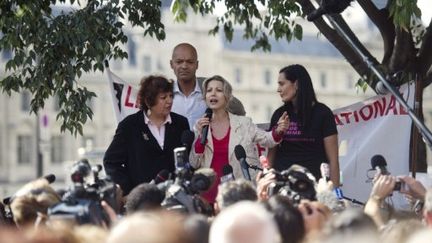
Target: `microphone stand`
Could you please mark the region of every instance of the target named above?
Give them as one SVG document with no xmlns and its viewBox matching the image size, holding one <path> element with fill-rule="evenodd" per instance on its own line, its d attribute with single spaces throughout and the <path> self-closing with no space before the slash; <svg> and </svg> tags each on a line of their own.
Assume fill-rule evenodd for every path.
<svg viewBox="0 0 432 243">
<path fill-rule="evenodd" d="M 255 165 L 253 165 L 247 164 L 249 168 L 255 170 L 256 171 L 260 170 L 258 171 L 263 171 L 263 169 Z"/>
<path fill-rule="evenodd" d="M 344 196 L 342 198 L 351 202 L 352 203 L 364 206 L 365 205 L 364 203 L 359 201 L 355 199 Z"/>
<path fill-rule="evenodd" d="M 386 79 L 379 69 L 378 70 L 365 54 L 360 49 L 350 38 L 341 27 L 334 19 L 330 14 L 326 14 L 327 19 L 329 20 L 331 24 L 334 28 L 351 47 L 363 60 L 370 70 L 371 69 L 384 85 L 391 93 L 395 97 L 399 104 L 403 106 L 414 123 L 419 130 L 423 137 L 430 150 L 432 150 L 432 133 L 417 116 L 414 111 L 407 103 L 402 97 L 398 90 L 395 89 Z"/>
</svg>

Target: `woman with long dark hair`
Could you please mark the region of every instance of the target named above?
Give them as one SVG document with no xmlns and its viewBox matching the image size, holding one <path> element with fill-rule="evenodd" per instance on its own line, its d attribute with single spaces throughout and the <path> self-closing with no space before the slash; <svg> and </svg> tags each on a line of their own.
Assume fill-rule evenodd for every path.
<svg viewBox="0 0 432 243">
<path fill-rule="evenodd" d="M 277 125 L 278 118 L 285 112 L 287 112 L 290 120 L 290 124 L 288 129 L 283 136 L 283 141 L 277 146 L 269 150 L 268 158 L 274 169 L 281 171 L 288 168 L 293 164 L 298 164 L 307 168 L 317 179 L 321 177 L 320 172 L 320 167 L 321 163 L 328 163 L 330 168 L 330 178 L 336 187 L 339 185 L 338 139 L 336 125 L 332 111 L 324 104 L 317 101 L 309 73 L 302 65 L 294 64 L 281 69 L 279 73 L 277 90 L 284 104 L 273 113 L 270 126 L 272 128 Z"/>
</svg>

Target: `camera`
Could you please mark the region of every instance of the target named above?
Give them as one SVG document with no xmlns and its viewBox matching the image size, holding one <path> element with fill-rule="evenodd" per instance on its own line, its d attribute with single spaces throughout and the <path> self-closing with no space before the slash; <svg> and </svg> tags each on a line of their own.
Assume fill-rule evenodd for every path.
<svg viewBox="0 0 432 243">
<path fill-rule="evenodd" d="M 117 201 L 116 186 L 114 182 L 109 178 L 100 178 L 99 174 L 102 169 L 101 165 L 91 167 L 87 159 L 83 159 L 74 163 L 72 167 L 70 176 L 72 181 L 72 186 L 64 193 L 61 203 L 55 205 L 48 209 L 48 214 L 50 218 L 70 219 L 74 220 L 79 224 L 84 224 L 88 223 L 100 225 L 104 223 L 109 224 L 110 222 L 108 217 L 101 205 L 101 201 L 106 201 L 114 210 L 118 209 Z"/>
<path fill-rule="evenodd" d="M 175 166 L 177 170 L 180 170 L 186 167 L 188 163 L 188 155 L 186 147 L 178 147 L 173 150 L 174 154 L 174 156 Z"/>
<path fill-rule="evenodd" d="M 271 196 L 277 194 L 283 195 L 288 197 L 294 205 L 298 205 L 302 199 L 316 200 L 315 179 L 311 173 L 304 167 L 294 164 L 288 169 L 281 172 L 276 172 L 276 183 L 272 183 L 268 189 L 268 195 Z"/>
<path fill-rule="evenodd" d="M 393 189 L 393 191 L 401 191 L 401 188 L 402 190 L 405 186 L 405 183 L 403 181 L 397 180 Z"/>
<path fill-rule="evenodd" d="M 174 148 L 174 156 L 176 171 L 176 177 L 174 181 L 167 181 L 158 185 L 158 188 L 166 191 L 166 196 L 162 204 L 164 208 L 184 213 L 198 213 L 208 215 L 213 215 L 213 210 L 211 206 L 199 196 L 200 193 L 209 189 L 213 183 L 216 175 L 212 169 L 200 169 L 194 172 L 188 162 L 187 151 L 185 147 Z"/>
</svg>

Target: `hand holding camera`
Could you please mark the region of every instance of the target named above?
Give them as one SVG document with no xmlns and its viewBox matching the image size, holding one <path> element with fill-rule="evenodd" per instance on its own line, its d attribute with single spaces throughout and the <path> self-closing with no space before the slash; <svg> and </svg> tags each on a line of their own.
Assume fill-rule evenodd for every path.
<svg viewBox="0 0 432 243">
<path fill-rule="evenodd" d="M 396 177 L 389 175 L 381 175 L 383 174 L 377 176 L 374 181 L 370 196 L 370 198 L 375 198 L 381 200 L 385 198 L 390 195 L 393 191 L 395 187 L 396 183 Z"/>
<path fill-rule="evenodd" d="M 424 200 L 425 195 L 426 193 L 426 189 L 420 182 L 413 178 L 409 176 L 400 176 L 399 178 L 400 180 L 403 184 L 402 189 L 399 191 L 402 193 L 410 196 L 416 199 L 420 200 Z"/>
</svg>

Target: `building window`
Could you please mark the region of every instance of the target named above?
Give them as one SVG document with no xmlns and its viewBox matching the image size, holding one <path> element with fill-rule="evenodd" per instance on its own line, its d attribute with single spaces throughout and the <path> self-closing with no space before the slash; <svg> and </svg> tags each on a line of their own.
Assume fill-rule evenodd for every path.
<svg viewBox="0 0 432 243">
<path fill-rule="evenodd" d="M 19 135 L 17 139 L 18 139 L 17 144 L 17 160 L 18 164 L 30 164 L 31 160 L 32 144 L 32 137 L 29 135 Z"/>
<path fill-rule="evenodd" d="M 91 136 L 83 136 L 81 142 L 81 147 L 85 148 L 90 150 L 93 149 L 95 140 L 95 138 Z"/>
<path fill-rule="evenodd" d="M 30 110 L 31 97 L 30 92 L 26 91 L 23 91 L 21 94 L 21 111 L 25 112 L 29 112 Z"/>
<path fill-rule="evenodd" d="M 57 164 L 59 164 L 63 162 L 64 160 L 64 140 L 62 136 L 53 136 L 51 139 L 51 162 Z"/>
<path fill-rule="evenodd" d="M 235 68 L 234 73 L 234 77 L 236 78 L 234 78 L 236 83 L 239 84 L 242 82 L 242 70 L 239 68 Z"/>
<path fill-rule="evenodd" d="M 326 88 L 327 86 L 327 76 L 325 72 L 321 72 L 320 75 L 320 85 L 322 88 Z"/>
<path fill-rule="evenodd" d="M 267 85 L 271 85 L 272 79 L 270 70 L 266 69 L 268 70 L 265 70 L 264 75 L 265 84 Z"/>
<path fill-rule="evenodd" d="M 152 61 L 150 56 L 146 55 L 143 58 L 143 68 L 144 72 L 148 72 L 147 73 L 151 72 L 152 68 L 151 61 Z"/>
<path fill-rule="evenodd" d="M 60 99 L 58 95 L 54 95 L 53 106 L 54 111 L 59 111 L 60 109 Z"/>
<path fill-rule="evenodd" d="M 134 42 L 132 37 L 130 36 L 128 39 L 128 44 L 127 42 L 128 48 L 128 58 L 129 64 L 131 67 L 135 67 L 136 65 L 136 46 L 135 42 Z"/>
</svg>

